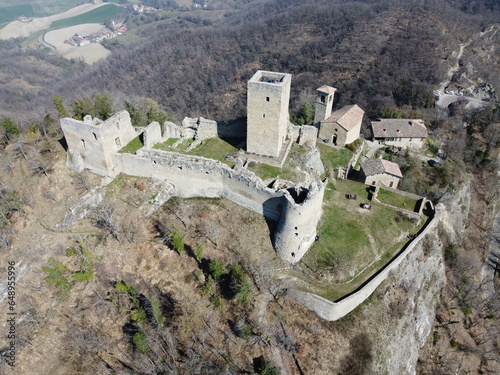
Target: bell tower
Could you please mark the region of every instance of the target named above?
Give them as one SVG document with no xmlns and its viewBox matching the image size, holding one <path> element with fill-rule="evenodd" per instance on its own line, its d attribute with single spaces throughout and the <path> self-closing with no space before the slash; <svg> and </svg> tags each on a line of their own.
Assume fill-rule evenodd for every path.
<svg viewBox="0 0 500 375">
<path fill-rule="evenodd" d="M 334 95 L 337 89 L 330 86 L 324 85 L 317 89 L 317 95 L 315 103 L 315 109 L 314 126 L 319 129 L 320 125 L 320 122 L 325 120 L 331 116 L 332 112 Z"/>
</svg>

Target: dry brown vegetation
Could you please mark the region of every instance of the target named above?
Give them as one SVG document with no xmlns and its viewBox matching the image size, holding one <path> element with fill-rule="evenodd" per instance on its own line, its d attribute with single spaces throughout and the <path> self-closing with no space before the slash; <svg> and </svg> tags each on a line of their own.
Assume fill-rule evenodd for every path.
<svg viewBox="0 0 500 375">
<path fill-rule="evenodd" d="M 2 154 L 2 193 L 5 198 L 12 192 L 16 198 L 9 202 L 5 225 L 2 231 L 9 243 L 2 248 L 0 263 L 4 271 L 8 260 L 14 260 L 18 271 L 17 298 L 19 317 L 16 374 L 29 374 L 34 367 L 39 374 L 96 374 L 211 373 L 248 373 L 274 367 L 296 374 L 310 373 L 331 374 L 342 368 L 352 368 L 352 360 L 360 355 L 365 359 L 360 368 L 369 369 L 371 344 L 341 323 L 335 325 L 322 321 L 282 294 L 286 284 L 272 276 L 272 270 L 285 266 L 272 250 L 268 225 L 262 217 L 224 200 L 214 199 L 171 200 L 151 217 L 143 217 L 140 208 L 152 200 L 151 181 L 121 176 L 105 187 L 105 198 L 98 212 L 91 211 L 87 218 L 67 228 L 56 227 L 74 203 L 100 181 L 95 175 L 70 173 L 64 165 L 64 149 L 53 140 L 46 147 L 51 151 L 43 160 L 53 164 L 47 174 L 34 173 L 28 160 L 19 155 L 15 145 L 9 145 Z M 175 227 L 184 235 L 185 250 L 178 253 L 165 242 Z M 236 265 L 241 268 L 250 288 L 247 298 L 241 299 L 240 289 L 235 288 Z M 23 142 L 24 152 L 28 155 L 40 148 L 41 142 Z M 222 274 L 216 278 L 212 265 L 216 259 L 223 267 Z M 3 361 L 0 368 L 9 375 L 11 368 Z M 212 276 L 216 281 L 210 287 L 208 281 Z M 326 330 L 330 335 L 318 335 Z M 334 357 L 340 350 L 344 355 Z"/>
</svg>

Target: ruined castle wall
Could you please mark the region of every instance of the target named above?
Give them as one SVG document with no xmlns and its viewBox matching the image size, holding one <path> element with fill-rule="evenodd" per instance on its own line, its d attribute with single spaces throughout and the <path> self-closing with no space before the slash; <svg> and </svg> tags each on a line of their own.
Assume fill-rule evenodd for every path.
<svg viewBox="0 0 500 375">
<path fill-rule="evenodd" d="M 154 177 L 166 180 L 175 187 L 175 194 L 181 197 L 223 197 L 251 210 L 264 215 L 268 218 L 278 221 L 281 216 L 283 200 L 283 192 L 267 188 L 263 185 L 261 180 L 252 173 L 244 169 L 234 170 L 224 164 L 214 160 L 190 155 L 184 155 L 165 151 L 142 148 L 137 155 L 127 154 L 115 154 L 116 169 L 126 174 L 147 177 Z"/>
<path fill-rule="evenodd" d="M 210 138 L 213 138 L 218 136 L 217 129 L 217 123 L 216 121 L 204 119 L 205 118 L 201 117 L 198 120 L 198 128 L 196 134 L 196 139 L 202 140 Z"/>
<path fill-rule="evenodd" d="M 438 206 L 434 217 L 415 239 L 401 252 L 397 255 L 369 281 L 360 289 L 343 299 L 337 302 L 333 302 L 314 294 L 293 290 L 288 290 L 288 295 L 304 305 L 309 309 L 316 312 L 322 318 L 331 321 L 337 320 L 343 317 L 352 311 L 367 299 L 383 281 L 387 279 L 391 271 L 396 270 L 409 253 L 417 246 L 426 234 L 436 229 L 438 223 L 443 215 L 444 207 Z"/>
<path fill-rule="evenodd" d="M 322 202 L 327 181 L 318 181 L 312 184 L 307 192 L 304 200 L 300 203 L 301 197 L 294 197 L 287 191 L 285 194 L 286 201 L 282 213 L 281 219 L 275 234 L 274 243 L 274 247 L 280 257 L 290 263 L 294 263 L 300 260 L 315 240 L 317 225 L 321 216 L 322 210 Z"/>
<path fill-rule="evenodd" d="M 304 125 L 300 127 L 299 144 L 300 145 L 306 145 L 310 147 L 314 147 L 316 145 L 316 141 L 318 136 L 318 130 L 317 128 L 313 126 Z"/>
<path fill-rule="evenodd" d="M 170 138 L 181 138 L 182 136 L 182 130 L 180 126 L 172 122 L 168 121 L 164 123 L 163 128 L 163 140 L 166 140 Z"/>
<path fill-rule="evenodd" d="M 156 144 L 161 142 L 163 140 L 162 135 L 160 124 L 157 122 L 153 122 L 150 124 L 145 128 L 144 127 L 143 135 L 144 139 L 143 137 L 144 146 L 147 147 L 152 147 Z"/>
<path fill-rule="evenodd" d="M 125 111 L 122 111 L 103 122 L 97 119 L 92 120 L 89 115 L 82 121 L 69 118 L 60 119 L 61 127 L 65 135 L 66 141 L 68 145 L 68 166 L 78 171 L 87 168 L 93 172 L 100 175 L 111 175 L 113 166 L 113 154 L 132 140 L 137 134 L 131 123 L 129 113 Z"/>
<path fill-rule="evenodd" d="M 175 125 L 178 129 L 178 135 L 174 138 L 194 138 L 197 140 L 201 140 L 218 137 L 223 138 L 244 137 L 246 134 L 246 125 L 244 121 L 236 121 L 230 124 L 206 119 L 202 117 L 198 118 L 189 118 L 184 118 L 180 127 L 175 124 L 169 125 L 170 126 Z"/>
</svg>

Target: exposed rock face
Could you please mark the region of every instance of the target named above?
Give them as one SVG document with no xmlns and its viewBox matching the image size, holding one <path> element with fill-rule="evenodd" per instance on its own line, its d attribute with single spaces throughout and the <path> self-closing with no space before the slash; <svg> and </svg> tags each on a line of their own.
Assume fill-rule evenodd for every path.
<svg viewBox="0 0 500 375">
<path fill-rule="evenodd" d="M 402 263 L 400 268 L 389 280 L 381 303 L 386 307 L 386 314 L 393 323 L 390 328 L 379 327 L 379 331 L 387 342 L 382 346 L 383 356 L 387 358 L 386 368 L 381 371 L 396 375 L 405 374 L 415 374 L 420 350 L 424 345 L 431 331 L 435 317 L 436 305 L 441 288 L 445 286 L 445 275 L 441 252 L 441 244 L 436 231 L 427 235 L 427 236 Z"/>
<path fill-rule="evenodd" d="M 374 357 L 382 358 L 381 363 L 376 362 L 374 367 L 375 373 L 385 373 L 393 375 L 410 374 L 415 374 L 420 350 L 428 342 L 436 316 L 436 311 L 440 294 L 446 283 L 444 262 L 442 253 L 443 245 L 441 235 L 445 233 L 456 241 L 460 241 L 460 234 L 463 230 L 469 210 L 470 201 L 469 196 L 469 184 L 465 184 L 463 188 L 453 196 L 447 196 L 441 201 L 444 208 L 441 221 L 436 230 L 429 233 L 405 259 L 400 266 L 378 290 L 379 305 L 370 312 L 368 308 L 364 312 L 367 319 L 373 322 L 379 322 L 375 328 L 376 332 L 375 339 L 380 341 L 375 350 Z"/>
</svg>

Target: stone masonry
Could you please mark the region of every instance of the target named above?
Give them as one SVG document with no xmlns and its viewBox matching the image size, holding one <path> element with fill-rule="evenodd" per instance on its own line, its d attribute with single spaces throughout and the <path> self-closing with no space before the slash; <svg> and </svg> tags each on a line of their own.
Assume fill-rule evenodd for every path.
<svg viewBox="0 0 500 375">
<path fill-rule="evenodd" d="M 316 235 L 316 228 L 321 215 L 321 205 L 326 182 L 317 181 L 308 188 L 280 189 L 273 189 L 266 187 L 260 178 L 241 166 L 241 160 L 234 169 L 218 161 L 201 157 L 181 154 L 154 149 L 153 145 L 166 139 L 158 123 L 153 123 L 142 129 L 142 134 L 135 130 L 130 121 L 128 112 L 121 112 L 104 122 L 87 117 L 82 121 L 67 118 L 60 120 L 68 145 L 67 166 L 77 171 L 87 168 L 97 174 L 113 178 L 122 173 L 134 176 L 152 177 L 168 182 L 172 189 L 171 194 L 182 197 L 222 197 L 265 216 L 279 224 L 273 239 L 275 250 L 282 259 L 291 263 L 299 261 L 313 242 Z M 193 131 L 193 137 L 199 132 L 201 123 L 208 123 L 201 127 L 203 135 L 210 129 L 214 130 L 213 125 L 204 120 L 195 122 L 197 126 L 190 126 L 193 122 L 189 120 L 177 130 L 169 123 L 164 128 L 164 134 Z M 143 139 L 145 145 L 134 154 L 118 152 L 120 148 L 138 136 Z"/>
<path fill-rule="evenodd" d="M 258 70 L 248 82 L 247 109 L 247 152 L 277 158 L 285 142 L 287 133 L 289 114 L 288 114 L 291 80 L 291 74 L 262 71 Z"/>
</svg>

